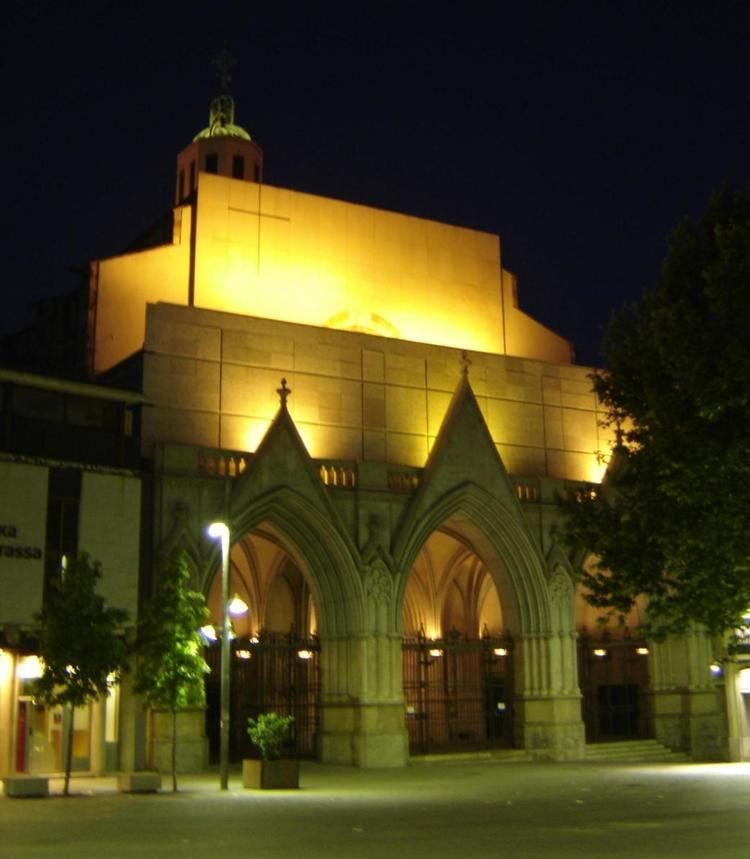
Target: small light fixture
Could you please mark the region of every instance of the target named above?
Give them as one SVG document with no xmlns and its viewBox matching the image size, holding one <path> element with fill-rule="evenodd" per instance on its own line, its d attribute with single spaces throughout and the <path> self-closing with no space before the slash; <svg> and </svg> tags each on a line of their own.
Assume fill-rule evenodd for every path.
<svg viewBox="0 0 750 859">
<path fill-rule="evenodd" d="M 297 653 L 298 658 L 304 660 L 308 660 L 312 659 L 313 655 L 313 651 L 306 649 L 300 649 Z"/>
<path fill-rule="evenodd" d="M 210 624 L 208 624 L 201 627 L 199 631 L 205 640 L 209 642 L 214 642 L 218 640 L 218 638 L 215 627 Z"/>
<path fill-rule="evenodd" d="M 248 609 L 247 603 L 236 593 L 235 593 L 229 602 L 227 607 L 230 614 L 234 616 L 238 616 L 247 613 Z"/>
<path fill-rule="evenodd" d="M 594 656 L 602 658 L 607 656 L 608 652 L 606 648 L 595 648 L 593 651 Z"/>
<path fill-rule="evenodd" d="M 429 650 L 429 655 L 432 657 L 440 657 L 444 654 L 443 653 L 442 649 L 437 648 L 433 648 Z"/>
<path fill-rule="evenodd" d="M 718 677 L 722 675 L 722 669 L 721 665 L 717 662 L 713 662 L 710 666 L 710 671 L 713 677 Z"/>
<path fill-rule="evenodd" d="M 251 659 L 252 655 L 251 651 L 246 649 L 236 650 L 236 656 L 238 659 L 247 660 Z"/>
<path fill-rule="evenodd" d="M 648 655 L 649 651 L 648 647 L 642 646 L 636 648 L 636 654 L 639 655 Z"/>
<path fill-rule="evenodd" d="M 508 652 L 506 648 L 498 647 L 500 648 L 494 648 L 493 650 L 493 654 L 498 657 L 502 657 L 507 655 Z"/>
<path fill-rule="evenodd" d="M 253 635 L 250 639 L 250 643 L 253 644 L 257 644 L 259 643 L 259 639 L 258 635 Z"/>
</svg>

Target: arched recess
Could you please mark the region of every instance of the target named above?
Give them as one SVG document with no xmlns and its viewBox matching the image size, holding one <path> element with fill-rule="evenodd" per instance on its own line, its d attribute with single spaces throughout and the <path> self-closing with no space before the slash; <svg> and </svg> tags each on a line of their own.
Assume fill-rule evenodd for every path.
<svg viewBox="0 0 750 859">
<path fill-rule="evenodd" d="M 541 558 L 521 519 L 511 514 L 507 505 L 498 501 L 485 491 L 471 484 L 464 484 L 447 493 L 416 521 L 406 520 L 399 533 L 393 554 L 400 576 L 395 603 L 397 628 L 402 629 L 402 611 L 408 578 L 419 552 L 433 533 L 445 528 L 458 535 L 470 546 L 491 574 L 502 605 L 504 622 L 508 632 L 518 635 L 549 631 L 550 623 L 548 592 Z"/>
</svg>

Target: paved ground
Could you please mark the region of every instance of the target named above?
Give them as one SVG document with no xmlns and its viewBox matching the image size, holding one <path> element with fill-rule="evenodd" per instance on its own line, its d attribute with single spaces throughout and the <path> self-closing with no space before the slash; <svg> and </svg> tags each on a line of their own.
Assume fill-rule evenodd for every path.
<svg viewBox="0 0 750 859">
<path fill-rule="evenodd" d="M 229 792 L 218 791 L 218 774 L 182 778 L 179 794 L 118 795 L 113 780 L 79 778 L 71 783 L 76 796 L 21 800 L 0 798 L 0 858 L 5 859 L 69 859 L 208 859 L 296 857 L 527 857 L 750 857 L 750 765 L 645 765 L 500 763 L 488 760 L 421 763 L 399 771 L 368 771 L 304 763 L 300 791 L 260 792 L 242 790 L 237 773 L 233 773 Z M 62 790 L 61 782 L 52 782 L 54 791 Z"/>
</svg>

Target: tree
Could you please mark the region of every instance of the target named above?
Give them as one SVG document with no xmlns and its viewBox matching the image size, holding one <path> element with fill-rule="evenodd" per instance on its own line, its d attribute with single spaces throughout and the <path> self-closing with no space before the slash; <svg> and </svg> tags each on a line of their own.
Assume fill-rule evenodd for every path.
<svg viewBox="0 0 750 859">
<path fill-rule="evenodd" d="M 67 728 L 64 794 L 68 796 L 72 757 L 74 709 L 106 694 L 126 666 L 127 648 L 123 627 L 128 618 L 127 611 L 106 606 L 104 598 L 96 593 L 96 586 L 102 575 L 100 563 L 83 553 L 62 570 L 59 578 L 52 581 L 41 612 L 34 615 L 35 631 L 43 664 L 43 673 L 36 686 L 37 694 L 47 704 L 71 707 Z"/>
<path fill-rule="evenodd" d="M 625 614 L 638 594 L 647 596 L 649 620 L 645 631 L 654 636 L 683 633 L 696 622 L 715 635 L 739 628 L 750 603 L 750 258 L 750 189 L 736 193 L 724 189 L 714 196 L 704 217 L 696 222 L 686 220 L 673 232 L 658 283 L 639 300 L 613 316 L 604 343 L 605 370 L 592 375 L 594 388 L 607 413 L 606 421 L 619 437 L 600 492 L 582 492 L 563 502 L 565 535 L 570 545 L 594 553 L 599 561 L 583 578 L 592 604 Z"/>
<path fill-rule="evenodd" d="M 203 595 L 186 587 L 190 577 L 186 556 L 182 553 L 166 560 L 161 567 L 157 589 L 152 599 L 145 604 L 139 619 L 136 649 L 139 657 L 136 672 L 135 690 L 144 696 L 149 706 L 170 711 L 172 715 L 171 770 L 173 791 L 177 790 L 176 762 L 177 748 L 177 713 L 182 709 L 201 706 L 205 703 L 204 674 L 210 670 L 202 655 L 202 641 L 199 630 L 208 619 L 208 610 Z"/>
</svg>

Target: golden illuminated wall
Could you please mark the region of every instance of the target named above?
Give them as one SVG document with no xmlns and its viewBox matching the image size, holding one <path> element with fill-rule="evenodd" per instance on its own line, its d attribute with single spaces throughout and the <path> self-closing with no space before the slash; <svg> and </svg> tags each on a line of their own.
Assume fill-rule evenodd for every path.
<svg viewBox="0 0 750 859">
<path fill-rule="evenodd" d="M 514 278 L 502 268 L 498 236 L 312 195 L 201 172 L 198 181 L 195 233 L 191 240 L 191 207 L 177 207 L 174 244 L 100 261 L 95 282 L 97 297 L 96 369 L 101 372 L 140 348 L 143 341 L 143 309 L 146 302 L 191 303 L 201 308 L 338 329 L 360 331 L 410 341 L 566 363 L 571 362 L 570 344 L 517 309 Z M 194 239 L 194 253 L 191 259 L 190 244 Z"/>
<path fill-rule="evenodd" d="M 313 458 L 384 462 L 423 467 L 460 376 L 460 350 L 366 335 L 167 305 L 149 306 L 144 369 L 144 393 L 153 406 L 144 410 L 143 435 L 147 446 L 158 440 L 253 452 L 278 408 L 277 388 L 283 375 L 293 392 L 289 400 L 289 410 Z M 470 379 L 491 434 L 508 470 L 515 474 L 591 480 L 602 476 L 595 452 L 609 450 L 609 440 L 598 425 L 601 416 L 588 378 L 589 368 L 471 352 Z"/>
<path fill-rule="evenodd" d="M 95 370 L 98 374 L 143 348 L 146 303 L 160 301 L 187 304 L 190 266 L 190 206 L 175 209 L 175 224 L 172 244 L 102 260 L 92 265 L 91 288 L 96 296 Z"/>
</svg>

